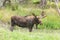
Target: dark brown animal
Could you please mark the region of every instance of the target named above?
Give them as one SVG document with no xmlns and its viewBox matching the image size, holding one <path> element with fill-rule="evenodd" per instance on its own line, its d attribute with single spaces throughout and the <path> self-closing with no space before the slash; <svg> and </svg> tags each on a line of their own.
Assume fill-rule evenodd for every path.
<svg viewBox="0 0 60 40">
<path fill-rule="evenodd" d="M 24 27 L 22 28 L 26 27 L 29 28 L 29 32 L 31 32 L 34 25 L 35 23 L 36 25 L 36 29 L 38 24 L 42 24 L 41 20 L 39 20 L 39 18 L 34 14 L 30 16 L 12 16 L 11 19 L 11 26 L 10 30 L 13 31 L 14 26 L 16 25 L 20 27 Z"/>
</svg>

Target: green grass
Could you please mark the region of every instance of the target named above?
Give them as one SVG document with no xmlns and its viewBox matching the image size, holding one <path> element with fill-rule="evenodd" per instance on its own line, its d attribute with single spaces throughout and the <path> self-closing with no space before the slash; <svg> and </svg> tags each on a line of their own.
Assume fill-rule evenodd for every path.
<svg viewBox="0 0 60 40">
<path fill-rule="evenodd" d="M 0 40 L 60 40 L 60 30 L 56 31 L 56 30 L 54 31 L 50 30 L 52 31 L 48 30 L 50 31 L 44 30 L 33 30 L 33 32 L 29 32 L 25 30 L 24 31 L 20 30 L 21 31 L 17 30 L 15 30 L 12 32 L 8 30 L 10 29 L 6 29 L 0 28 Z"/>
<path fill-rule="evenodd" d="M 27 5 L 27 4 L 20 6 L 22 5 L 18 6 L 20 4 L 12 4 L 12 6 L 7 6 L 6 4 L 6 7 L 2 9 L 0 9 L 0 21 L 4 22 L 2 23 L 0 23 L 0 40 L 60 40 L 60 16 L 58 16 L 58 12 L 54 9 L 52 9 L 57 7 L 56 6 L 54 2 L 47 2 L 46 8 L 45 9 L 41 9 L 34 6 L 37 6 L 33 4 L 32 3 Z M 34 13 L 39 16 L 41 14 L 42 10 L 44 10 L 47 16 L 48 17 L 46 17 L 42 19 L 41 18 L 43 25 L 38 25 L 38 29 L 34 29 L 34 27 L 32 32 L 28 32 L 30 31 L 28 29 L 16 27 L 12 33 L 9 29 L 10 25 L 11 24 L 7 25 L 3 23 L 7 23 L 10 22 L 11 16 L 16 15 L 23 16 L 28 15 L 32 15 L 30 14 Z M 33 3 L 40 1 L 38 0 L 31 0 Z M 60 8 L 60 4 L 59 6 L 60 2 L 59 4 L 58 2 L 59 9 Z M 13 7 L 15 10 L 12 10 Z M 52 8 L 48 7 L 51 6 Z"/>
<path fill-rule="evenodd" d="M 30 14 L 34 13 L 39 16 L 41 13 L 42 9 L 32 8 L 27 8 L 19 7 L 19 9 L 14 11 L 12 11 L 12 10 L 7 8 L 3 10 L 4 9 L 0 10 L 0 20 L 6 23 L 9 22 L 10 22 L 11 16 L 16 15 L 23 16 L 28 15 L 32 15 Z M 38 28 L 41 29 L 60 29 L 60 17 L 58 15 L 57 11 L 55 9 L 49 8 L 51 9 L 46 9 L 44 10 L 47 16 L 48 17 L 46 17 L 42 19 L 41 18 L 43 25 L 38 25 Z"/>
<path fill-rule="evenodd" d="M 33 29 L 33 31 L 31 32 L 27 31 L 29 30 L 27 29 L 20 28 L 19 30 L 19 27 L 15 29 L 14 30 L 13 32 L 9 31 L 9 26 L 7 26 L 7 30 L 5 25 L 2 29 L 2 23 L 0 26 L 0 40 L 60 40 L 60 30 L 54 30 L 56 29 L 60 29 L 60 16 L 59 18 L 58 14 L 55 9 L 48 9 L 50 10 L 46 9 L 45 10 L 47 17 L 46 17 L 42 19 L 41 18 L 43 25 L 38 25 L 38 28 L 40 29 Z M 41 9 L 31 8 L 33 9 L 27 8 L 19 8 L 18 10 L 12 11 L 11 9 L 9 11 L 8 7 L 7 9 L 2 10 L 4 9 L 0 10 L 0 20 L 7 23 L 9 20 L 10 22 L 10 17 L 14 15 L 22 15 L 20 16 L 30 15 L 32 12 L 36 14 L 36 15 L 40 15 L 40 14 L 42 10 Z M 45 29 L 45 30 L 44 31 L 44 29 Z"/>
</svg>

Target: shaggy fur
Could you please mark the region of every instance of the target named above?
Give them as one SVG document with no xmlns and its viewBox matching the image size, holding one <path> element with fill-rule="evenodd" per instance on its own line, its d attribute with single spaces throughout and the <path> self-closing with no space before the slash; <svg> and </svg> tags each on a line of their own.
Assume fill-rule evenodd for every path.
<svg viewBox="0 0 60 40">
<path fill-rule="evenodd" d="M 22 28 L 26 27 L 30 30 L 28 31 L 31 32 L 34 25 L 35 23 L 36 25 L 36 29 L 38 24 L 42 24 L 41 19 L 40 21 L 38 17 L 37 19 L 37 17 L 34 13 L 33 15 L 27 16 L 12 16 L 11 19 L 11 26 L 10 30 L 13 31 L 14 26 L 16 25 L 20 27 L 24 27 Z"/>
</svg>

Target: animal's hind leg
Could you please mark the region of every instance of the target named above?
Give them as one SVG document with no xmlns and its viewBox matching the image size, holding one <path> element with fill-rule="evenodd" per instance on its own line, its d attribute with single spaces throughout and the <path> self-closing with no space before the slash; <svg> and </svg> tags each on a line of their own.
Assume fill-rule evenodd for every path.
<svg viewBox="0 0 60 40">
<path fill-rule="evenodd" d="M 15 26 L 11 26 L 10 29 L 10 31 L 13 31 L 14 27 Z"/>
<path fill-rule="evenodd" d="M 10 31 L 13 31 L 14 27 L 15 24 L 13 20 L 11 20 L 11 24 Z"/>
<path fill-rule="evenodd" d="M 10 30 L 13 31 L 14 27 L 14 23 L 11 23 L 11 25 Z"/>
</svg>

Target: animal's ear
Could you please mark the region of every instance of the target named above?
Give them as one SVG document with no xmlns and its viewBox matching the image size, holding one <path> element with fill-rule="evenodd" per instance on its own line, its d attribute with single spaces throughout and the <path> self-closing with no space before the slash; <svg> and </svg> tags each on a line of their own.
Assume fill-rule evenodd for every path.
<svg viewBox="0 0 60 40">
<path fill-rule="evenodd" d="M 42 18 L 44 18 L 48 15 L 46 15 L 44 10 L 43 10 L 40 16 Z"/>
<path fill-rule="evenodd" d="M 33 12 L 32 15 L 36 17 L 36 16 Z"/>
</svg>

